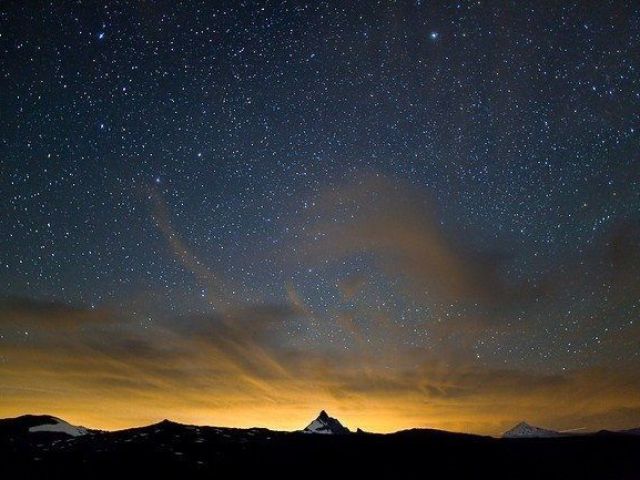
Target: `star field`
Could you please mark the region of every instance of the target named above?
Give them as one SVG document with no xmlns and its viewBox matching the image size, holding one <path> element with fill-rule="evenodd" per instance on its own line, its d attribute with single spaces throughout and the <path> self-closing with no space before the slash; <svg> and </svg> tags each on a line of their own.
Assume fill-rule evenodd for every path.
<svg viewBox="0 0 640 480">
<path fill-rule="evenodd" d="M 567 373 L 637 366 L 640 361 L 640 8 L 633 2 L 429 2 L 414 2 L 94 2 L 6 2 L 0 9 L 1 92 L 0 143 L 0 296 L 9 302 L 58 304 L 88 312 L 113 312 L 121 319 L 112 336 L 140 335 L 156 346 L 155 336 L 201 317 L 256 315 L 257 306 L 286 306 L 265 340 L 267 350 L 312 352 L 322 358 L 338 353 L 384 373 L 414 368 L 425 358 L 489 371 L 506 369 L 564 378 Z M 22 349 L 38 341 L 38 326 L 18 314 L 0 325 L 0 358 L 9 370 Z M 624 398 L 614 407 L 631 409 L 619 422 L 640 419 L 640 406 Z M 490 424 L 468 419 L 463 427 L 490 430 L 505 418 Z M 637 376 L 620 381 L 630 388 L 640 388 Z"/>
</svg>

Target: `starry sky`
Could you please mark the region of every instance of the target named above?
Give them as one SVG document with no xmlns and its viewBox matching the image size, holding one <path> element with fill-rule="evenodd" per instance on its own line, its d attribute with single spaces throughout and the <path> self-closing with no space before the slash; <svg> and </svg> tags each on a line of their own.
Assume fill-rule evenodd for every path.
<svg viewBox="0 0 640 480">
<path fill-rule="evenodd" d="M 323 407 L 349 425 L 382 432 L 421 426 L 498 435 L 520 419 L 560 430 L 640 427 L 640 6 L 635 1 L 358 1 L 354 2 L 114 1 L 1 2 L 0 19 L 0 416 L 45 412 L 96 428 L 121 428 L 169 418 L 190 423 L 300 429 Z"/>
</svg>

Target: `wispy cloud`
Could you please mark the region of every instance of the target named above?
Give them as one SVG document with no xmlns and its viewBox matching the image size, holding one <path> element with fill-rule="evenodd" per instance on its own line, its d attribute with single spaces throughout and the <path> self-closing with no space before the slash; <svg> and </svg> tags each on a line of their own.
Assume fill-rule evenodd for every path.
<svg viewBox="0 0 640 480">
<path fill-rule="evenodd" d="M 105 324 L 94 320 L 92 310 L 82 311 L 87 321 L 82 328 L 69 322 L 52 331 L 44 314 L 38 326 L 30 315 L 23 317 L 34 331 L 28 343 L 21 339 L 5 341 L 0 349 L 4 414 L 33 407 L 38 411 L 51 410 L 96 426 L 126 426 L 167 416 L 230 424 L 243 424 L 262 415 L 262 422 L 273 427 L 292 428 L 302 423 L 313 410 L 327 405 L 343 413 L 349 423 L 373 429 L 390 429 L 417 425 L 494 433 L 520 418 L 566 429 L 578 424 L 600 429 L 602 418 L 628 425 L 640 407 L 640 380 L 636 369 L 583 369 L 558 375 L 494 368 L 435 360 L 419 349 L 405 349 L 403 358 L 397 358 L 397 352 L 381 351 L 376 355 L 361 349 L 324 352 L 315 349 L 305 350 L 291 340 L 286 323 L 301 313 L 296 306 L 252 306 L 221 316 L 169 318 L 150 330 L 137 328 L 134 323 L 123 321 Z M 125 398 L 129 404 L 125 418 L 107 421 L 110 411 Z M 59 312 L 60 305 L 51 305 L 52 312 Z M 291 416 L 282 420 L 284 410 Z M 20 322 L 22 317 L 14 316 L 14 322 Z"/>
</svg>

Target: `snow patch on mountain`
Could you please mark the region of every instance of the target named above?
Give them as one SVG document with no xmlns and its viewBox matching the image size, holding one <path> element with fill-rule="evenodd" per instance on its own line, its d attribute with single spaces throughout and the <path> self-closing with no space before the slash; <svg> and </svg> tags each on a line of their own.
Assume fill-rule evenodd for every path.
<svg viewBox="0 0 640 480">
<path fill-rule="evenodd" d="M 77 427 L 70 424 L 60 419 L 55 417 L 51 417 L 51 421 L 54 423 L 46 423 L 39 425 L 33 426 L 29 428 L 29 432 L 35 433 L 38 432 L 47 432 L 64 433 L 71 436 L 76 437 L 84 435 L 88 433 L 86 429 L 81 427 Z"/>
</svg>

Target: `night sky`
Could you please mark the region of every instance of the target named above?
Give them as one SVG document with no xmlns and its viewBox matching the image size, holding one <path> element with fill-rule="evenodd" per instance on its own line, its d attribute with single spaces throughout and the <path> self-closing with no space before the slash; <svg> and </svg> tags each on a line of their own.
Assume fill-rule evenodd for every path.
<svg viewBox="0 0 640 480">
<path fill-rule="evenodd" d="M 634 1 L 315 2 L 15 1 L 0 5 L 0 416 L 48 412 L 91 427 L 112 428 L 138 425 L 166 418 L 203 424 L 301 429 L 323 407 L 349 425 L 379 431 L 427 427 L 497 434 L 521 420 L 561 430 L 640 427 L 640 5 Z"/>
</svg>

